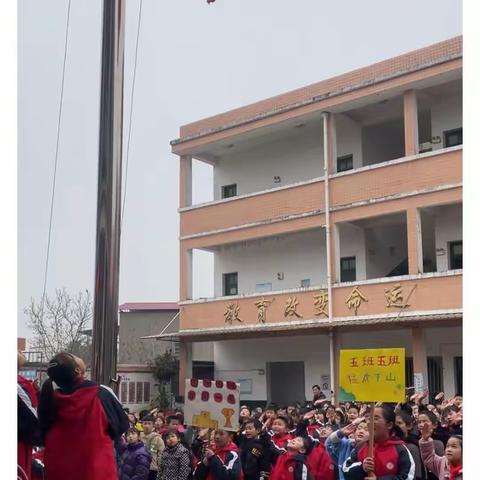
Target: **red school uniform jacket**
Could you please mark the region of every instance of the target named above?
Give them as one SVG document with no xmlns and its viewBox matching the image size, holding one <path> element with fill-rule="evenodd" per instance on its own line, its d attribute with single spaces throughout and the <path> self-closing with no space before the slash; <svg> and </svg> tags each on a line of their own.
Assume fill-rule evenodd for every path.
<svg viewBox="0 0 480 480">
<path fill-rule="evenodd" d="M 415 476 L 415 464 L 409 451 L 404 442 L 394 437 L 392 437 L 384 442 L 374 444 L 374 451 L 373 451 L 375 466 L 374 472 L 379 480 L 387 479 L 404 480 L 414 480 Z M 363 461 L 368 455 L 368 442 L 359 445 L 352 451 L 351 455 L 346 461 L 343 467 L 344 476 L 346 480 L 363 480 L 367 475 L 362 468 Z"/>
<path fill-rule="evenodd" d="M 307 457 L 307 465 L 308 471 L 312 478 L 312 480 L 335 480 L 336 474 L 336 466 L 329 456 L 323 443 L 317 443 Z"/>
<path fill-rule="evenodd" d="M 129 427 L 128 419 L 120 403 L 110 389 L 90 381 L 84 381 L 68 392 L 60 390 L 55 390 L 56 410 L 55 418 L 50 425 L 43 425 L 45 449 L 44 459 L 46 479 L 51 480 L 117 480 L 117 474 L 112 440 L 119 438 Z"/>
<path fill-rule="evenodd" d="M 286 434 L 273 434 L 272 437 L 272 441 L 275 445 L 277 447 L 282 449 L 286 449 L 288 441 L 293 439 L 294 437 L 293 435 L 289 433 L 284 433 Z"/>
<path fill-rule="evenodd" d="M 270 480 L 312 480 L 307 467 L 305 456 L 301 454 L 293 455 L 285 453 L 278 457 L 270 476 Z"/>
</svg>

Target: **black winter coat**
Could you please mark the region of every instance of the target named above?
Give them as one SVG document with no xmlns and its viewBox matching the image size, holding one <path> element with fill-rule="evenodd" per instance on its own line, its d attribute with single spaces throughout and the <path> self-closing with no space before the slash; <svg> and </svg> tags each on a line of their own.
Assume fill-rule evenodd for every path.
<svg viewBox="0 0 480 480">
<path fill-rule="evenodd" d="M 240 458 L 244 476 L 244 480 L 259 480 L 262 472 L 270 472 L 270 465 L 268 452 L 262 443 L 260 439 L 253 438 L 251 439 L 247 438 L 244 434 L 239 434 L 236 440 L 236 442 L 240 449 Z"/>
</svg>

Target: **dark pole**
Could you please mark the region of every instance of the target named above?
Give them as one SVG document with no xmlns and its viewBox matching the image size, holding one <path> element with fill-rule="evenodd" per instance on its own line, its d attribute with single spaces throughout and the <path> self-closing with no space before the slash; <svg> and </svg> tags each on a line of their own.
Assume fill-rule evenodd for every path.
<svg viewBox="0 0 480 480">
<path fill-rule="evenodd" d="M 94 297 L 92 380 L 107 386 L 115 386 L 116 376 L 118 323 L 118 303 L 121 205 L 122 166 L 123 97 L 124 53 L 124 26 L 125 4 L 124 0 L 104 0 L 103 20 L 100 113 L 97 212 L 96 247 L 96 261 Z"/>
</svg>

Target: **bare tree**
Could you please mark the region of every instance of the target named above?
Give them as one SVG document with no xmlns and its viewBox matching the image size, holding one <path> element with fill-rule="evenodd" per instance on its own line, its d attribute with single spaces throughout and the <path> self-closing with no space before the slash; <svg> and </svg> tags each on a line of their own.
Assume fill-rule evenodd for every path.
<svg viewBox="0 0 480 480">
<path fill-rule="evenodd" d="M 60 351 L 67 351 L 82 358 L 89 365 L 91 354 L 91 335 L 85 335 L 84 331 L 90 328 L 93 315 L 92 308 L 92 297 L 88 290 L 82 291 L 74 296 L 70 295 L 65 288 L 57 289 L 53 299 L 46 294 L 43 305 L 32 298 L 29 306 L 24 309 L 24 313 L 29 316 L 28 326 L 33 331 L 33 347 L 44 354 L 45 358 L 49 359 Z"/>
</svg>

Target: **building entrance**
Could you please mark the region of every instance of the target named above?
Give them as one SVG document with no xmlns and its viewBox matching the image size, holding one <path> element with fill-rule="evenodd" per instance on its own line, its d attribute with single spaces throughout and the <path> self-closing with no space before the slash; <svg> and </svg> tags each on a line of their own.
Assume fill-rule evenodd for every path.
<svg viewBox="0 0 480 480">
<path fill-rule="evenodd" d="M 274 403 L 280 406 L 286 406 L 296 402 L 305 403 L 305 381 L 304 362 L 267 362 L 267 397 L 269 403 Z"/>
</svg>

